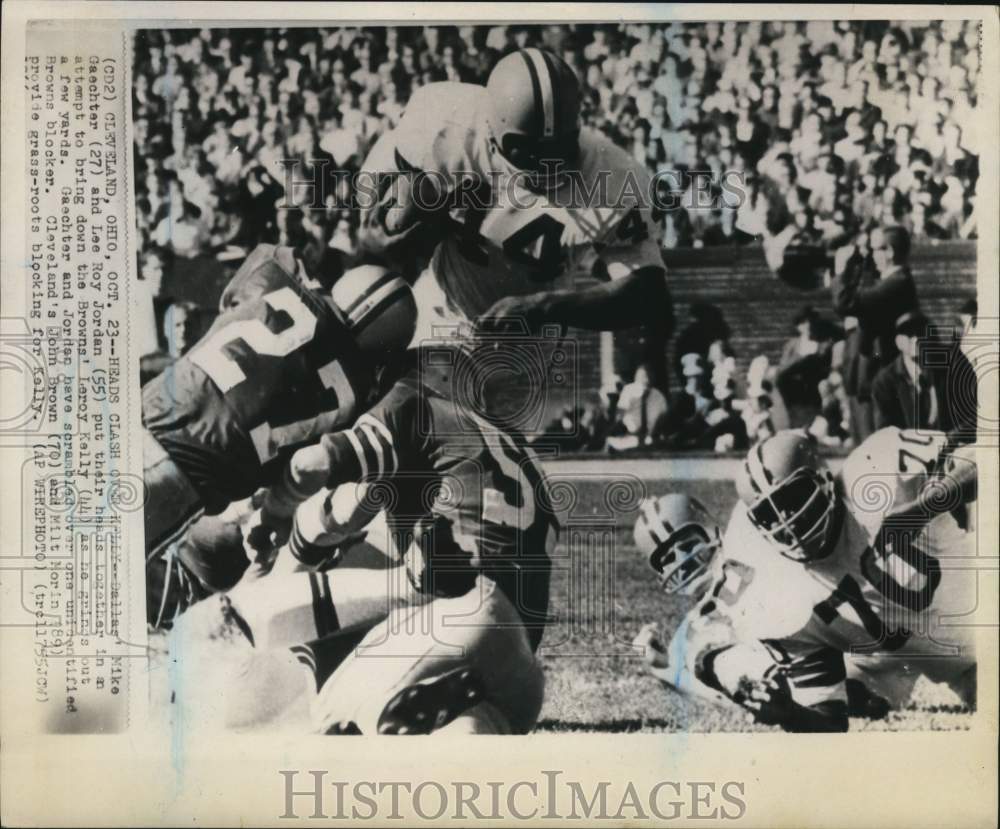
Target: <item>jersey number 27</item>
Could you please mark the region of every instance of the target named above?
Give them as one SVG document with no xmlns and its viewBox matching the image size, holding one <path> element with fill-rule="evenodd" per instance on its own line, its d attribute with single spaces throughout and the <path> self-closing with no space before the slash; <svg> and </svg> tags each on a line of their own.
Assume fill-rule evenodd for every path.
<svg viewBox="0 0 1000 829">
<path fill-rule="evenodd" d="M 232 355 L 227 353 L 226 346 L 237 340 L 241 340 L 257 354 L 275 357 L 285 357 L 309 342 L 313 338 L 317 325 L 316 317 L 292 288 L 286 287 L 264 295 L 263 299 L 273 310 L 284 312 L 292 319 L 292 325 L 278 332 L 272 331 L 261 319 L 234 320 L 211 335 L 190 354 L 189 358 L 207 374 L 224 394 L 246 379 L 246 374 Z"/>
</svg>

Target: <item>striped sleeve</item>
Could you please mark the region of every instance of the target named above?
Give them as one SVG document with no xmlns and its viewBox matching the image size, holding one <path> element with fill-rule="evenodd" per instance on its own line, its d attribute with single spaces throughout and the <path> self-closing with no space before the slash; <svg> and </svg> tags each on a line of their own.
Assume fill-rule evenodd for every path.
<svg viewBox="0 0 1000 829">
<path fill-rule="evenodd" d="M 822 648 L 804 653 L 798 656 L 792 655 L 787 663 L 786 669 L 793 700 L 799 705 L 808 708 L 839 703 L 846 706 L 846 671 L 843 653 L 831 648 Z"/>
<path fill-rule="evenodd" d="M 396 436 L 385 422 L 369 413 L 360 417 L 353 427 L 340 432 L 323 436 L 321 443 L 330 458 L 331 477 L 327 482 L 327 487 L 334 487 L 344 483 L 386 478 L 396 473 L 399 468 L 399 453 Z"/>
<path fill-rule="evenodd" d="M 322 438 L 321 442 L 330 457 L 331 479 L 326 483 L 329 488 L 343 483 L 390 478 L 396 474 L 420 448 L 419 421 L 420 394 L 401 382 L 368 412 L 360 416 L 351 428 Z"/>
<path fill-rule="evenodd" d="M 362 478 L 381 478 L 390 476 L 397 472 L 399 467 L 399 460 L 395 436 L 386 423 L 368 412 L 360 417 L 354 427 L 345 433 L 362 471 Z"/>
</svg>

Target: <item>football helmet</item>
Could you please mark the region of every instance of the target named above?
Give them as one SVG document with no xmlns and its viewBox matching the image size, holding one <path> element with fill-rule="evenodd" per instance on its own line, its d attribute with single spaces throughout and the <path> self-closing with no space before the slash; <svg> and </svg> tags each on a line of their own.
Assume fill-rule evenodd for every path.
<svg viewBox="0 0 1000 829">
<path fill-rule="evenodd" d="M 342 312 L 348 328 L 363 352 L 379 352 L 403 350 L 409 345 L 415 332 L 417 309 L 410 285 L 398 274 L 383 267 L 374 265 L 361 265 L 345 272 L 334 285 L 331 292 L 332 303 Z"/>
<path fill-rule="evenodd" d="M 581 91 L 578 79 L 571 67 L 559 57 L 548 51 L 536 48 L 517 50 L 502 58 L 493 69 L 487 81 L 488 103 L 486 119 L 496 151 L 517 170 L 531 171 L 544 179 L 554 171 L 546 162 L 561 162 L 568 165 L 577 160 L 579 149 Z"/>
<path fill-rule="evenodd" d="M 739 497 L 746 506 L 750 521 L 784 556 L 796 561 L 808 561 L 823 557 L 828 551 L 828 542 L 836 527 L 837 495 L 833 477 L 808 438 L 799 432 L 783 431 L 764 440 L 751 449 L 737 475 L 736 486 Z"/>
<path fill-rule="evenodd" d="M 717 521 L 698 500 L 681 493 L 672 493 L 661 497 L 645 499 L 640 506 L 640 513 L 634 528 L 634 538 L 637 547 L 655 571 L 664 590 L 671 594 L 694 595 L 707 579 L 713 557 L 721 545 L 721 534 Z"/>
</svg>

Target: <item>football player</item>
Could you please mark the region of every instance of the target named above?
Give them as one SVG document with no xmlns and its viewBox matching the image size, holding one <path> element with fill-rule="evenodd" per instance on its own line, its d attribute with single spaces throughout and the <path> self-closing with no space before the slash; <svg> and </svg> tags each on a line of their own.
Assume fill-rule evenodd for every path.
<svg viewBox="0 0 1000 829">
<path fill-rule="evenodd" d="M 165 626 L 186 604 L 212 587 L 206 575 L 211 568 L 189 555 L 180 556 L 175 540 L 203 513 L 214 514 L 268 484 L 297 447 L 348 424 L 378 396 L 380 372 L 405 350 L 415 326 L 415 306 L 410 287 L 400 276 L 377 266 L 361 266 L 346 273 L 328 291 L 311 281 L 291 249 L 262 244 L 247 258 L 222 295 L 220 313 L 209 331 L 189 352 L 144 387 L 142 398 L 146 500 L 147 614 L 150 624 Z"/>
<path fill-rule="evenodd" d="M 359 242 L 364 255 L 406 267 L 420 260 L 416 250 L 432 250 L 430 263 L 415 285 L 419 314 L 416 343 L 445 330 L 494 330 L 538 331 L 544 322 L 595 330 L 626 328 L 654 320 L 661 326 L 669 311 L 659 229 L 653 218 L 649 176 L 641 165 L 599 132 L 580 126 L 580 84 L 571 67 L 549 51 L 532 48 L 513 52 L 498 61 L 485 86 L 448 82 L 428 84 L 414 93 L 399 124 L 379 139 L 364 163 L 358 190 L 363 213 Z"/>
<path fill-rule="evenodd" d="M 415 369 L 348 429 L 321 437 L 319 443 L 296 451 L 283 481 L 273 488 L 272 499 L 299 504 L 288 544 L 291 560 L 313 572 L 295 572 L 278 564 L 263 580 L 243 582 L 226 597 L 251 640 L 269 652 L 290 647 L 315 680 L 314 726 L 323 733 L 426 733 L 444 728 L 475 733 L 525 733 L 534 725 L 542 702 L 543 676 L 534 655 L 548 619 L 550 552 L 559 531 L 544 476 L 523 439 L 464 410 L 420 383 Z M 339 590 L 341 576 L 363 591 L 366 587 L 351 569 L 330 571 L 346 539 L 354 539 L 383 509 L 387 520 L 385 545 L 400 553 L 410 595 L 402 596 L 392 570 L 382 577 L 379 600 L 362 609 L 358 596 Z"/>
<path fill-rule="evenodd" d="M 682 625 L 669 649 L 660 646 L 651 627 L 639 637 L 655 672 L 677 688 L 764 708 L 761 717 L 800 731 L 846 728 L 846 675 L 860 679 L 895 707 L 903 705 L 920 673 L 946 682 L 968 699 L 976 684 L 969 632 L 945 619 L 968 614 L 975 597 L 975 574 L 948 567 L 947 556 L 969 556 L 970 537 L 955 518 L 975 496 L 975 468 L 967 449 L 954 449 L 943 434 L 909 432 L 891 428 L 876 433 L 850 455 L 836 480 L 817 456 L 811 443 L 797 432 L 782 432 L 751 449 L 736 483 L 741 500 L 735 508 L 714 569 L 714 585 Z M 656 560 L 687 561 L 679 551 L 657 553 Z M 809 706 L 796 704 L 800 686 L 808 689 Z"/>
<path fill-rule="evenodd" d="M 743 638 L 735 620 L 727 613 L 726 568 L 735 565 L 725 560 L 719 524 L 698 500 L 685 494 L 675 493 L 643 501 L 635 527 L 635 542 L 667 594 L 699 597 L 696 606 L 687 614 L 667 646 L 663 646 L 657 624 L 646 624 L 637 636 L 634 644 L 641 648 L 650 673 L 672 688 L 727 708 L 737 706 L 751 712 L 759 723 L 778 724 L 791 731 L 834 731 L 847 729 L 846 696 L 843 656 L 837 651 L 807 643 L 776 639 L 756 640 Z"/>
</svg>

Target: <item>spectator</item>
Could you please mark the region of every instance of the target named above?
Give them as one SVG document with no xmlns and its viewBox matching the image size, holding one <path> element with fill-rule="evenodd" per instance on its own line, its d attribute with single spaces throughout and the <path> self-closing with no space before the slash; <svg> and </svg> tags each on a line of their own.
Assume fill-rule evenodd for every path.
<svg viewBox="0 0 1000 829">
<path fill-rule="evenodd" d="M 849 399 L 852 436 L 857 446 L 875 429 L 871 397 L 871 383 L 875 374 L 896 357 L 894 321 L 903 314 L 918 309 L 916 289 L 907 264 L 911 239 L 906 230 L 898 226 L 874 229 L 870 238 L 870 260 L 858 249 L 835 278 L 833 284 L 834 309 L 844 319 L 845 329 L 849 331 L 845 355 L 845 388 Z"/>
<path fill-rule="evenodd" d="M 976 299 L 968 299 L 960 306 L 958 314 L 959 326 L 957 337 L 961 351 L 971 363 L 975 358 L 975 352 L 979 344 L 976 337 L 978 322 L 978 305 Z"/>
<path fill-rule="evenodd" d="M 819 411 L 821 403 L 819 385 L 829 374 L 831 365 L 831 342 L 829 326 L 812 307 L 807 306 L 796 317 L 795 322 L 798 334 L 785 343 L 778 367 L 776 385 L 789 412 L 790 427 L 795 428 L 810 423 Z"/>
<path fill-rule="evenodd" d="M 196 306 L 186 302 L 176 302 L 168 305 L 163 313 L 162 326 L 154 348 L 140 355 L 140 386 L 144 385 L 149 381 L 164 371 L 186 353 L 198 338 L 196 327 Z"/>
<path fill-rule="evenodd" d="M 140 335 L 139 351 L 140 357 L 157 352 L 160 348 L 157 320 L 161 310 L 160 306 L 163 301 L 163 290 L 164 270 L 168 260 L 167 254 L 154 246 L 145 251 L 140 261 L 139 276 L 137 283 L 137 310 L 138 316 L 136 328 Z"/>
<path fill-rule="evenodd" d="M 680 331 L 675 343 L 675 352 L 678 356 L 676 366 L 678 376 L 683 376 L 683 355 L 696 354 L 707 360 L 712 344 L 718 341 L 726 344 L 731 337 L 731 332 L 722 312 L 717 306 L 703 302 L 695 302 L 689 309 L 690 322 Z"/>
<path fill-rule="evenodd" d="M 709 425 L 706 418 L 711 410 L 717 406 L 709 381 L 707 361 L 698 353 L 688 353 L 681 356 L 682 374 L 685 381 L 684 389 L 671 397 L 664 426 L 667 445 L 673 449 L 694 448 L 703 444 Z"/>
<path fill-rule="evenodd" d="M 849 430 L 847 400 L 839 373 L 835 372 L 819 383 L 818 387 L 821 404 L 819 413 L 807 430 L 820 444 L 836 447 L 845 446 L 849 438 Z"/>
<path fill-rule="evenodd" d="M 170 213 L 156 225 L 153 237 L 157 245 L 164 248 L 169 248 L 175 255 L 183 257 L 192 257 L 204 250 L 211 236 L 211 228 L 202 218 L 202 211 L 190 202 L 180 198 L 169 206 Z"/>
<path fill-rule="evenodd" d="M 898 356 L 876 374 L 872 384 L 872 392 L 875 402 L 875 427 L 895 426 L 902 429 L 913 429 L 949 431 L 957 427 L 975 428 L 963 412 L 967 407 L 968 399 L 953 400 L 955 394 L 968 393 L 968 389 L 960 390 L 960 384 L 953 381 L 969 377 L 954 363 L 938 366 L 925 358 L 931 348 L 940 348 L 929 335 L 930 323 L 919 311 L 904 313 L 896 320 L 894 328 Z M 952 355 L 961 356 L 961 352 L 956 348 L 951 348 Z"/>
<path fill-rule="evenodd" d="M 753 445 L 773 435 L 777 431 L 772 416 L 772 386 L 770 382 L 762 377 L 761 372 L 753 372 L 753 366 L 748 374 L 748 381 L 747 398 L 742 408 L 742 415 L 745 425 L 748 441 Z"/>
<path fill-rule="evenodd" d="M 708 427 L 701 441 L 701 447 L 718 452 L 745 451 L 749 445 L 745 420 L 735 408 L 735 384 L 733 380 L 728 379 L 713 386 L 713 395 L 718 405 L 707 413 L 705 420 Z"/>
<path fill-rule="evenodd" d="M 167 352 L 172 359 L 177 359 L 185 354 L 197 340 L 196 330 L 196 306 L 187 302 L 177 302 L 170 305 L 165 312 L 163 322 L 163 333 Z"/>
<path fill-rule="evenodd" d="M 651 385 L 649 369 L 644 365 L 640 365 L 636 370 L 633 382 L 626 385 L 621 391 L 617 406 L 617 413 L 624 435 L 609 439 L 609 447 L 620 450 L 650 446 L 657 440 L 661 432 L 664 419 L 667 413 L 667 401 L 663 393 Z"/>
<path fill-rule="evenodd" d="M 975 150 L 961 128 L 975 119 L 978 51 L 967 46 L 979 36 L 971 23 L 952 28 L 936 23 L 906 31 L 881 24 L 843 22 L 833 26 L 764 26 L 751 22 L 721 26 L 682 23 L 671 27 L 599 26 L 570 33 L 555 26 L 542 31 L 526 26 L 479 27 L 365 30 L 341 28 L 144 33 L 136 38 L 134 102 L 137 161 L 153 158 L 164 171 L 185 146 L 212 138 L 209 164 L 226 180 L 219 201 L 230 203 L 228 188 L 238 189 L 242 159 L 256 154 L 265 130 L 298 132 L 298 116 L 307 114 L 315 127 L 335 116 L 339 128 L 352 132 L 360 156 L 379 133 L 394 123 L 415 85 L 441 79 L 482 82 L 500 54 L 524 44 L 541 43 L 569 57 L 598 106 L 588 106 L 585 118 L 590 127 L 607 128 L 621 140 L 635 138 L 635 121 L 643 120 L 643 143 L 633 148 L 654 173 L 666 154 L 689 168 L 724 149 L 769 177 L 775 208 L 798 178 L 809 177 L 831 152 L 845 164 L 845 183 L 851 190 L 862 176 L 875 172 L 874 191 L 879 192 L 893 175 L 911 178 L 909 159 L 923 148 L 934 160 L 926 182 L 952 191 L 936 222 L 951 236 L 973 232 L 966 227 L 978 172 Z M 711 244 L 730 235 L 718 221 L 694 222 L 692 243 Z M 826 184 L 810 196 L 817 224 L 826 219 L 831 196 Z M 793 221 L 778 209 L 776 233 Z M 770 162 L 786 153 L 788 158 L 775 168 Z M 274 181 L 283 181 L 275 169 L 268 169 Z M 707 117 L 712 130 L 700 131 Z M 357 163 L 337 156 L 337 164 Z M 203 125 L 216 124 L 207 136 Z"/>
</svg>

